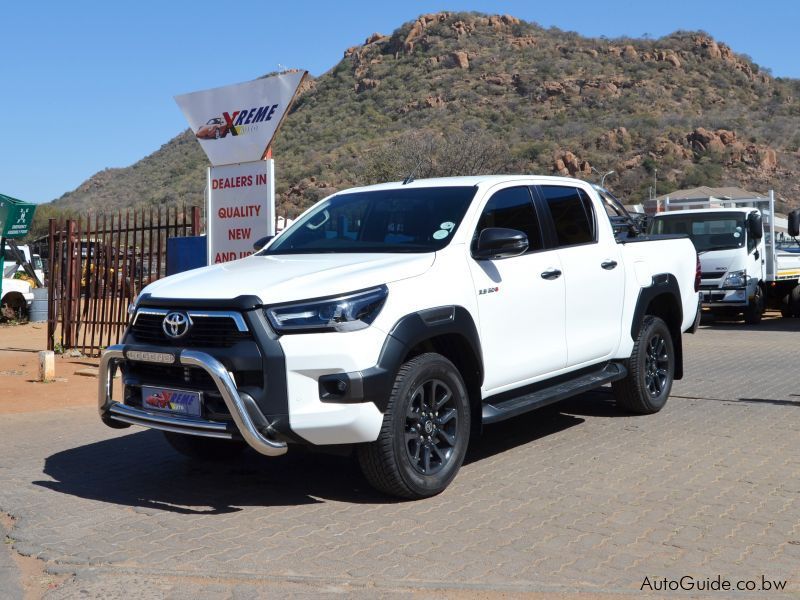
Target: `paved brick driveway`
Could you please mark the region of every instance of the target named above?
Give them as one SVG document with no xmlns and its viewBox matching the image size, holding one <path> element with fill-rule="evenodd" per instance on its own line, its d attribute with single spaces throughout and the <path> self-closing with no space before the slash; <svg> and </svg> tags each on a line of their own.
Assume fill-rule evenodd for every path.
<svg viewBox="0 0 800 600">
<path fill-rule="evenodd" d="M 637 593 L 644 578 L 710 577 L 787 579 L 795 594 L 800 586 L 800 322 L 775 319 L 753 328 L 738 324 L 713 324 L 686 338 L 686 378 L 676 385 L 666 409 L 653 417 L 631 417 L 617 411 L 608 392 L 590 394 L 488 429 L 452 486 L 440 497 L 418 502 L 393 502 L 371 491 L 349 458 L 294 452 L 277 460 L 250 454 L 234 466 L 197 466 L 175 456 L 157 432 L 133 429 L 116 431 L 100 426 L 91 408 L 7 416 L 0 424 L 0 510 L 16 516 L 15 549 L 44 558 L 51 570 L 77 573 L 75 578 L 50 595 L 60 599 L 83 593 L 92 597 L 247 597 L 349 593 L 356 596 L 425 594 L 445 588 L 452 597 L 471 592 L 549 592 Z"/>
</svg>

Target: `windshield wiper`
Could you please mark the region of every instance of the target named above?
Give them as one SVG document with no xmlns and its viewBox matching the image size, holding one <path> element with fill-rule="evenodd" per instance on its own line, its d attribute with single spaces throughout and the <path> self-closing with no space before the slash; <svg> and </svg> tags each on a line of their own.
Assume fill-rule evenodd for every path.
<svg viewBox="0 0 800 600">
<path fill-rule="evenodd" d="M 713 251 L 731 249 L 736 249 L 742 247 L 740 246 L 736 246 L 726 245 L 724 246 L 716 246 L 708 248 L 698 251 L 698 254 L 702 254 L 711 251 Z"/>
</svg>

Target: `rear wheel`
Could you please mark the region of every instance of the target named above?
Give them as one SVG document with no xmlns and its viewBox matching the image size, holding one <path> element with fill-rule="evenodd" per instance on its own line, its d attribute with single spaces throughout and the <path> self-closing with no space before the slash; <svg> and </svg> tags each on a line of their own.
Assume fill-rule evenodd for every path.
<svg viewBox="0 0 800 600">
<path fill-rule="evenodd" d="M 643 320 L 631 356 L 626 362 L 628 373 L 625 378 L 612 384 L 613 391 L 619 405 L 625 409 L 638 414 L 651 414 L 660 411 L 668 399 L 674 377 L 675 357 L 671 334 L 665 322 L 657 317 L 648 314 Z"/>
<path fill-rule="evenodd" d="M 800 285 L 794 287 L 791 292 L 787 296 L 787 301 L 789 309 L 790 315 L 788 316 L 796 317 L 800 317 Z"/>
<path fill-rule="evenodd" d="M 744 319 L 747 324 L 757 324 L 761 322 L 764 309 L 764 294 L 762 288 L 757 285 L 753 297 L 744 311 Z"/>
<path fill-rule="evenodd" d="M 780 305 L 780 310 L 782 317 L 786 318 L 790 318 L 794 316 L 794 314 L 791 305 L 791 293 L 785 295 L 781 298 Z"/>
<path fill-rule="evenodd" d="M 243 441 L 201 437 L 179 433 L 163 432 L 167 442 L 178 452 L 192 459 L 206 461 L 222 461 L 238 457 L 247 446 Z"/>
<path fill-rule="evenodd" d="M 388 494 L 411 499 L 433 496 L 443 491 L 455 477 L 465 456 L 470 430 L 470 409 L 466 387 L 460 374 L 452 362 L 439 354 L 427 353 L 418 356 L 403 364 L 396 377 L 378 439 L 374 442 L 359 446 L 357 454 L 364 475 L 373 487 Z"/>
</svg>

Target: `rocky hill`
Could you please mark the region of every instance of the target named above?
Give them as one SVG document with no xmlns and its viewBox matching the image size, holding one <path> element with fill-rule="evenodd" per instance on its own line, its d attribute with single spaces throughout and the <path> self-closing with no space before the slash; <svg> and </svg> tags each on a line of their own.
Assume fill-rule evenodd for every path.
<svg viewBox="0 0 800 600">
<path fill-rule="evenodd" d="M 392 176 L 401 177 L 423 157 L 422 174 L 453 174 L 483 170 L 565 174 L 597 180 L 596 172 L 617 171 L 605 183 L 631 203 L 646 198 L 656 176 L 658 193 L 699 185 L 735 185 L 761 192 L 774 187 L 783 206 L 800 206 L 800 80 L 773 78 L 768 71 L 702 32 L 678 32 L 659 39 L 594 39 L 505 16 L 488 16 L 472 13 L 427 14 L 387 35 L 371 34 L 362 45 L 347 49 L 337 66 L 306 85 L 279 134 L 274 149 L 281 211 L 293 214 L 336 189 Z M 129 168 L 104 170 L 41 211 L 42 218 L 53 210 L 79 211 L 175 202 L 202 203 L 206 157 L 188 130 Z"/>
</svg>

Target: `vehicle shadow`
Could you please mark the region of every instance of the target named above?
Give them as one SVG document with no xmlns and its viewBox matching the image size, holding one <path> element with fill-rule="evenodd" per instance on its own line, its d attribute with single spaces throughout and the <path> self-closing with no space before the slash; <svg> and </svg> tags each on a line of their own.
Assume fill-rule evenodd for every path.
<svg viewBox="0 0 800 600">
<path fill-rule="evenodd" d="M 796 318 L 785 318 L 781 317 L 779 312 L 768 312 L 764 317 L 760 323 L 752 325 L 745 324 L 742 319 L 735 316 L 713 315 L 706 313 L 702 315 L 701 325 L 698 333 L 701 334 L 704 329 L 740 331 L 781 332 L 800 332 L 800 319 Z"/>
<path fill-rule="evenodd" d="M 46 458 L 43 473 L 50 478 L 34 481 L 34 485 L 64 494 L 147 510 L 192 514 L 222 514 L 236 512 L 247 506 L 281 506 L 311 504 L 327 501 L 358 503 L 392 503 L 400 501 L 374 491 L 365 480 L 352 456 L 329 454 L 293 446 L 285 456 L 274 458 L 264 457 L 249 449 L 234 462 L 206 463 L 194 462 L 177 454 L 158 431 L 141 431 L 61 451 Z M 466 464 L 477 462 L 513 448 L 541 439 L 582 423 L 586 420 L 577 415 L 624 416 L 609 399 L 610 395 L 601 391 L 588 394 L 485 428 L 484 433 L 470 444 Z"/>
</svg>

